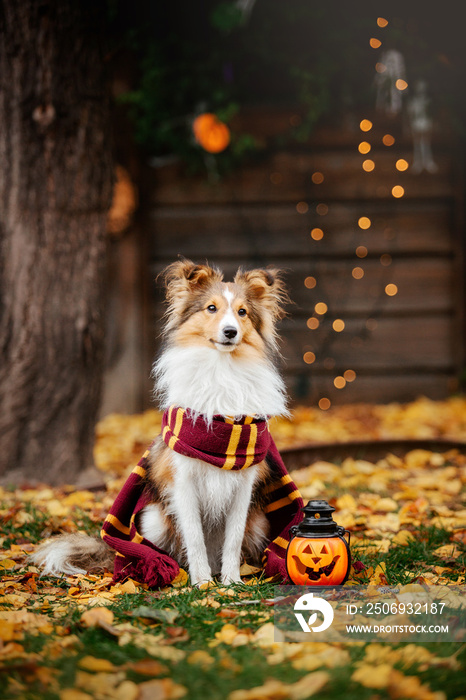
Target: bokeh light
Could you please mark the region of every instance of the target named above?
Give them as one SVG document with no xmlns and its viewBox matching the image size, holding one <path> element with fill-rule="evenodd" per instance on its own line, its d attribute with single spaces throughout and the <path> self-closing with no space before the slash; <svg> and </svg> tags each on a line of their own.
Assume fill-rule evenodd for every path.
<svg viewBox="0 0 466 700">
<path fill-rule="evenodd" d="M 337 332 L 341 332 L 345 329 L 345 324 L 343 320 L 341 319 L 335 319 L 333 322 L 332 326 L 334 331 Z"/>
<path fill-rule="evenodd" d="M 371 222 L 370 218 L 366 217 L 360 217 L 358 221 L 358 225 L 361 229 L 366 230 L 370 228 L 371 224 Z"/>
<path fill-rule="evenodd" d="M 320 314 L 318 315 L 323 315 L 327 312 L 328 308 L 327 304 L 323 302 L 317 302 L 315 306 L 315 313 Z"/>
<path fill-rule="evenodd" d="M 398 293 L 398 289 L 397 285 L 396 285 L 392 283 L 386 285 L 385 289 L 385 293 L 389 296 L 394 296 Z"/>
<path fill-rule="evenodd" d="M 399 185 L 397 185 L 392 188 L 392 193 L 393 197 L 398 198 L 400 198 L 404 196 L 405 192 L 404 188 Z"/>
<path fill-rule="evenodd" d="M 342 376 L 339 376 L 335 377 L 333 382 L 335 387 L 338 389 L 343 389 L 346 385 L 346 381 L 344 377 Z"/>
<path fill-rule="evenodd" d="M 304 352 L 303 359 L 306 364 L 310 364 L 314 363 L 316 358 L 315 354 L 311 351 Z"/>
</svg>

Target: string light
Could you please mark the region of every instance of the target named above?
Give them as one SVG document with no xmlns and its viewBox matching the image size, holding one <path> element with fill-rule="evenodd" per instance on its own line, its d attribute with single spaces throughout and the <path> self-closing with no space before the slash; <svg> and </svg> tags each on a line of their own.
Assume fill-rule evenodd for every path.
<svg viewBox="0 0 466 700">
<path fill-rule="evenodd" d="M 316 208 L 316 213 L 321 216 L 324 216 L 328 214 L 329 206 L 323 203 L 319 203 Z"/>
<path fill-rule="evenodd" d="M 377 62 L 375 66 L 375 70 L 379 73 L 384 73 L 387 69 L 386 65 L 380 62 Z"/>
<path fill-rule="evenodd" d="M 382 265 L 386 267 L 390 266 L 392 262 L 392 256 L 386 253 L 380 257 L 380 261 Z"/>
<path fill-rule="evenodd" d="M 358 225 L 361 229 L 366 230 L 370 228 L 372 223 L 369 217 L 360 217 L 358 220 Z"/>
<path fill-rule="evenodd" d="M 398 293 L 398 289 L 397 285 L 396 285 L 392 283 L 386 285 L 385 289 L 385 293 L 389 296 L 394 296 Z"/>
<path fill-rule="evenodd" d="M 322 239 L 324 235 L 324 233 L 322 229 L 318 228 L 315 228 L 311 230 L 311 237 L 315 240 L 317 241 Z"/>
<path fill-rule="evenodd" d="M 307 213 L 309 209 L 309 205 L 306 202 L 302 201 L 296 205 L 296 209 L 299 214 L 303 214 Z"/>
<path fill-rule="evenodd" d="M 345 324 L 343 320 L 341 319 L 335 319 L 333 322 L 332 326 L 334 331 L 337 332 L 341 332 L 345 329 Z"/>
<path fill-rule="evenodd" d="M 367 319 L 365 323 L 365 327 L 370 331 L 374 331 L 377 329 L 378 325 L 378 323 L 376 319 L 370 318 L 368 319 Z"/>
<path fill-rule="evenodd" d="M 370 46 L 374 49 L 379 49 L 382 43 L 379 39 L 375 38 L 371 38 L 369 44 L 370 42 Z"/>
<path fill-rule="evenodd" d="M 370 152 L 371 148 L 371 144 L 366 141 L 362 141 L 359 145 L 358 148 L 359 152 L 364 155 Z"/>
<path fill-rule="evenodd" d="M 397 170 L 401 171 L 405 171 L 408 169 L 409 165 L 409 164 L 406 160 L 401 158 L 396 161 L 396 165 L 395 166 Z"/>
<path fill-rule="evenodd" d="M 399 80 L 396 80 L 395 85 L 398 90 L 403 91 L 408 88 L 408 84 L 405 80 L 401 79 L 397 79 Z"/>
<path fill-rule="evenodd" d="M 373 125 L 373 124 L 370 120 L 366 119 L 363 119 L 360 123 L 360 127 L 361 131 L 367 132 L 371 130 Z"/>
<path fill-rule="evenodd" d="M 404 196 L 405 191 L 403 187 L 399 185 L 397 185 L 392 188 L 392 193 L 393 197 L 398 198 L 400 198 Z"/>
<path fill-rule="evenodd" d="M 356 378 L 356 373 L 355 371 L 351 369 L 348 369 L 344 372 L 343 376 L 348 383 L 353 382 Z"/>
<path fill-rule="evenodd" d="M 321 184 L 324 180 L 324 175 L 320 172 L 314 172 L 311 177 L 313 183 L 316 184 Z"/>
<path fill-rule="evenodd" d="M 382 139 L 383 144 L 386 146 L 390 146 L 394 145 L 395 141 L 395 138 L 390 134 L 385 134 Z"/>
<path fill-rule="evenodd" d="M 304 283 L 305 287 L 309 289 L 314 289 L 317 283 L 316 280 L 313 276 L 309 276 L 305 278 Z"/>
<path fill-rule="evenodd" d="M 388 20 L 382 17 L 378 17 L 377 20 L 377 25 L 382 28 L 386 27 L 388 24 Z"/>
<path fill-rule="evenodd" d="M 346 381 L 344 377 L 342 376 L 339 376 L 335 377 L 333 382 L 335 387 L 338 389 L 343 389 L 346 385 Z"/>
<path fill-rule="evenodd" d="M 354 269 L 353 267 L 352 274 L 353 278 L 357 280 L 362 279 L 364 276 L 364 270 L 360 267 L 355 267 Z"/>
<path fill-rule="evenodd" d="M 317 302 L 315 306 L 315 312 L 319 315 L 323 315 L 327 312 L 328 308 L 327 304 L 323 302 Z"/>
<path fill-rule="evenodd" d="M 355 252 L 356 252 L 357 257 L 362 258 L 366 257 L 368 253 L 368 251 L 366 247 L 361 245 L 357 247 Z"/>
<path fill-rule="evenodd" d="M 375 165 L 374 161 L 370 159 L 365 159 L 362 164 L 362 168 L 367 172 L 371 172 L 375 169 Z"/>
<path fill-rule="evenodd" d="M 311 364 L 315 362 L 316 357 L 314 353 L 310 351 L 304 352 L 303 359 L 306 364 Z"/>
<path fill-rule="evenodd" d="M 328 398 L 324 397 L 320 399 L 318 403 L 320 409 L 323 410 L 328 410 L 331 406 L 331 402 Z"/>
<path fill-rule="evenodd" d="M 311 330 L 315 330 L 319 327 L 320 323 L 320 322 L 317 318 L 313 317 L 310 317 L 307 321 L 307 327 Z"/>
</svg>

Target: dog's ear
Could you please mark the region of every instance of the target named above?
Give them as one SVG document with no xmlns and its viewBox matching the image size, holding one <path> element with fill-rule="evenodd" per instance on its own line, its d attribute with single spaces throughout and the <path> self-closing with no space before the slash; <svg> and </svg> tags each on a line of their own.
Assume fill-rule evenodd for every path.
<svg viewBox="0 0 466 700">
<path fill-rule="evenodd" d="M 261 303 L 272 315 L 274 319 L 283 318 L 286 314 L 284 307 L 290 300 L 283 279 L 283 272 L 274 268 L 268 268 L 266 269 L 256 269 L 248 271 L 238 270 L 234 280 L 238 284 L 245 288 L 248 297 L 253 302 Z"/>
<path fill-rule="evenodd" d="M 198 264 L 186 259 L 181 259 L 168 266 L 162 273 L 166 288 L 167 300 L 172 303 L 188 294 L 202 290 L 207 284 L 213 281 L 221 281 L 224 275 L 216 268 L 211 267 L 206 264 Z"/>
</svg>

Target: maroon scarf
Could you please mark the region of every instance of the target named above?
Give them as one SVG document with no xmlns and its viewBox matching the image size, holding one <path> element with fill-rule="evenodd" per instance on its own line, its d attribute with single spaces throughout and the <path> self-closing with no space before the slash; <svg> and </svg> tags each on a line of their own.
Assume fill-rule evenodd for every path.
<svg viewBox="0 0 466 700">
<path fill-rule="evenodd" d="M 286 549 L 290 538 L 289 528 L 301 521 L 303 502 L 298 490 L 290 477 L 268 430 L 267 421 L 247 416 L 240 419 L 216 416 L 208 423 L 203 416 L 195 416 L 187 410 L 171 406 L 163 415 L 162 426 L 162 438 L 171 449 L 186 456 L 196 458 L 222 469 L 240 470 L 266 460 L 271 472 L 271 478 L 262 495 L 265 503 L 264 510 L 270 525 L 271 541 L 265 549 L 263 559 L 265 577 L 279 575 L 283 580 L 287 579 L 285 560 Z M 170 584 L 179 572 L 179 564 L 166 553 L 141 536 L 135 525 L 135 516 L 151 501 L 145 490 L 148 450 L 133 470 L 116 499 L 103 525 L 101 535 L 104 541 L 116 550 L 114 581 L 130 577 L 151 587 L 158 587 Z"/>
</svg>

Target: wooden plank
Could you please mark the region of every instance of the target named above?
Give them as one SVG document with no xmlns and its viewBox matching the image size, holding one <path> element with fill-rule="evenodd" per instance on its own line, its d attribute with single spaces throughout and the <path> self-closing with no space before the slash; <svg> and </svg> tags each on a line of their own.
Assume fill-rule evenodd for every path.
<svg viewBox="0 0 466 700">
<path fill-rule="evenodd" d="M 236 171 L 217 182 L 208 182 L 200 177 L 184 177 L 180 165 L 167 166 L 155 170 L 148 184 L 153 204 L 175 204 L 180 205 L 235 202 L 281 202 L 285 201 L 304 202 L 314 209 L 317 204 L 340 200 L 369 199 L 394 201 L 391 191 L 394 184 L 405 187 L 405 200 L 411 198 L 448 198 L 454 195 L 454 170 L 451 158 L 442 154 L 437 157 L 438 172 L 434 174 L 424 173 L 414 175 L 408 170 L 402 174 L 395 169 L 396 159 L 403 158 L 410 162 L 411 153 L 407 151 L 380 151 L 374 156 L 375 170 L 369 174 L 362 169 L 363 156 L 353 149 L 349 151 L 328 151 L 323 153 L 289 152 L 275 153 L 263 161 L 253 163 Z M 314 184 L 311 176 L 316 172 L 321 172 L 325 176 L 322 184 Z"/>
<path fill-rule="evenodd" d="M 283 355 L 289 371 L 304 371 L 307 366 L 302 357 L 308 350 L 316 355 L 315 363 L 308 365 L 308 372 L 322 371 L 333 362 L 335 375 L 341 374 L 347 369 L 398 373 L 409 371 L 416 373 L 428 370 L 443 371 L 452 371 L 454 364 L 453 356 L 454 326 L 452 319 L 443 314 L 439 316 L 387 318 L 382 317 L 374 320 L 373 330 L 368 330 L 364 319 L 348 319 L 343 332 L 338 333 L 333 330 L 330 322 L 326 320 L 318 330 L 309 330 L 302 324 L 295 320 L 282 325 L 281 334 Z"/>
<path fill-rule="evenodd" d="M 285 373 L 285 380 L 289 395 L 293 398 L 292 405 L 307 404 L 317 405 L 320 398 L 325 397 L 329 399 L 333 405 L 339 405 L 347 403 L 374 403 L 407 402 L 412 401 L 422 396 L 426 396 L 434 400 L 442 400 L 459 389 L 456 375 L 448 373 L 435 374 L 431 373 L 407 374 L 398 374 L 391 372 L 386 374 L 370 375 L 358 375 L 355 381 L 346 384 L 345 388 L 341 390 L 335 389 L 331 379 L 320 376 L 305 376 L 294 373 Z"/>
<path fill-rule="evenodd" d="M 268 207 L 253 205 L 232 205 L 205 207 L 165 207 L 152 209 L 148 231 L 151 244 L 152 256 L 170 261 L 180 255 L 198 260 L 225 258 L 235 259 L 249 257 L 273 262 L 277 258 L 285 259 L 306 254 L 331 256 L 353 255 L 357 246 L 364 244 L 372 254 L 446 253 L 452 250 L 451 221 L 451 208 L 443 202 L 429 201 L 419 203 L 408 200 L 396 205 L 378 202 L 333 204 L 326 216 L 320 216 L 313 210 L 300 215 L 293 203 L 273 204 Z M 357 225 L 361 215 L 370 218 L 372 224 L 368 230 L 363 230 Z M 314 241 L 310 234 L 313 228 L 321 228 L 324 234 L 322 240 Z"/>
</svg>

